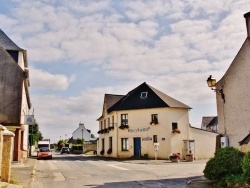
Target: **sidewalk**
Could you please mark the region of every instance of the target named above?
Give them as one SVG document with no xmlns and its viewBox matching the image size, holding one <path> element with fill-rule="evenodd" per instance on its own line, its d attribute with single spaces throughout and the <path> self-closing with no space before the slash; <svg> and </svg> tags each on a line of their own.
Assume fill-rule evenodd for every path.
<svg viewBox="0 0 250 188">
<path fill-rule="evenodd" d="M 37 160 L 36 157 L 29 157 L 26 162 L 22 163 L 12 162 L 11 167 L 11 182 L 9 183 L 4 182 L 0 182 L 0 188 L 4 187 L 13 188 L 31 188 L 34 180 L 33 178 L 35 173 L 34 170 L 36 163 Z"/>
</svg>

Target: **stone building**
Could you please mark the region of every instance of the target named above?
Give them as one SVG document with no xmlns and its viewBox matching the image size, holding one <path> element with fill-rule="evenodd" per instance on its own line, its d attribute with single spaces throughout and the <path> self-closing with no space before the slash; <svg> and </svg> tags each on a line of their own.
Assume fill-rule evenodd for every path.
<svg viewBox="0 0 250 188">
<path fill-rule="evenodd" d="M 248 123 L 250 122 L 250 88 L 248 85 L 250 78 L 250 19 L 250 11 L 244 15 L 246 22 L 247 36 L 241 48 L 235 57 L 228 69 L 220 80 L 216 84 L 216 81 L 211 75 L 208 80 L 212 84 L 210 85 L 216 92 L 216 96 L 218 117 L 219 127 L 218 131 L 221 136 L 222 142 L 227 146 L 239 147 L 239 142 L 243 140 L 250 132 L 250 127 Z"/>
<path fill-rule="evenodd" d="M 28 143 L 29 129 L 28 125 L 24 124 L 24 117 L 29 114 L 29 111 L 31 107 L 29 92 L 29 85 L 30 87 L 29 79 L 28 66 L 27 55 L 27 51 L 19 47 L 0 29 L 0 123 L 7 128 L 7 129 L 15 134 L 14 141 L 14 149 L 13 160 L 19 162 L 26 159 L 28 155 Z"/>
</svg>

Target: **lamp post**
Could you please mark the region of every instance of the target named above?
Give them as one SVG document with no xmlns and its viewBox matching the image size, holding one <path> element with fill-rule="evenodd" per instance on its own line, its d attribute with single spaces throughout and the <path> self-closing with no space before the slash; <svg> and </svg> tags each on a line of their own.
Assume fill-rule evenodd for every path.
<svg viewBox="0 0 250 188">
<path fill-rule="evenodd" d="M 221 95 L 221 99 L 222 97 L 224 104 L 225 102 L 225 96 L 223 92 L 223 89 L 217 89 L 216 86 L 216 79 L 210 75 L 207 80 L 208 87 L 209 87 L 213 90 L 218 94 Z"/>
</svg>

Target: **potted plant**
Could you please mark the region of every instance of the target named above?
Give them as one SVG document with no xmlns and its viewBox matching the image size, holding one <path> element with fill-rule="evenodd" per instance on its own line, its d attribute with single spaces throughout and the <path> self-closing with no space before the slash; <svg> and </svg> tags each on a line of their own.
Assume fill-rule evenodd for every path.
<svg viewBox="0 0 250 188">
<path fill-rule="evenodd" d="M 187 162 L 188 161 L 193 161 L 194 159 L 193 155 L 194 154 L 190 153 L 188 154 L 187 154 L 185 158 Z"/>
<path fill-rule="evenodd" d="M 178 129 L 174 129 L 172 132 L 172 133 L 176 133 L 180 134 L 182 132 Z"/>
<path fill-rule="evenodd" d="M 180 154 L 178 153 L 174 153 L 170 154 L 169 158 L 171 162 L 179 162 L 180 156 Z"/>
<path fill-rule="evenodd" d="M 104 150 L 101 150 L 100 153 L 102 155 L 104 155 Z"/>
<path fill-rule="evenodd" d="M 114 126 L 111 126 L 107 128 L 110 130 L 114 130 Z"/>
<path fill-rule="evenodd" d="M 111 154 L 112 152 L 112 148 L 110 148 L 109 150 L 108 148 L 107 154 Z"/>
<path fill-rule="evenodd" d="M 158 120 L 156 119 L 152 120 L 150 123 L 151 125 L 155 125 L 158 124 Z"/>
<path fill-rule="evenodd" d="M 130 127 L 127 125 L 122 124 L 119 128 L 122 129 L 126 129 Z"/>
</svg>

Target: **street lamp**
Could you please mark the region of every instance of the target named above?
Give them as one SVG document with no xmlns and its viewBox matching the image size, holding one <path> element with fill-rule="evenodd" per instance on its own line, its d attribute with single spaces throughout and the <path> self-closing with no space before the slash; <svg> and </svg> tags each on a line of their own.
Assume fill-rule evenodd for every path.
<svg viewBox="0 0 250 188">
<path fill-rule="evenodd" d="M 213 90 L 218 94 L 221 95 L 221 99 L 222 97 L 224 104 L 225 102 L 225 96 L 223 92 L 223 89 L 217 89 L 216 86 L 216 79 L 210 75 L 207 80 L 208 87 L 209 87 Z"/>
</svg>

